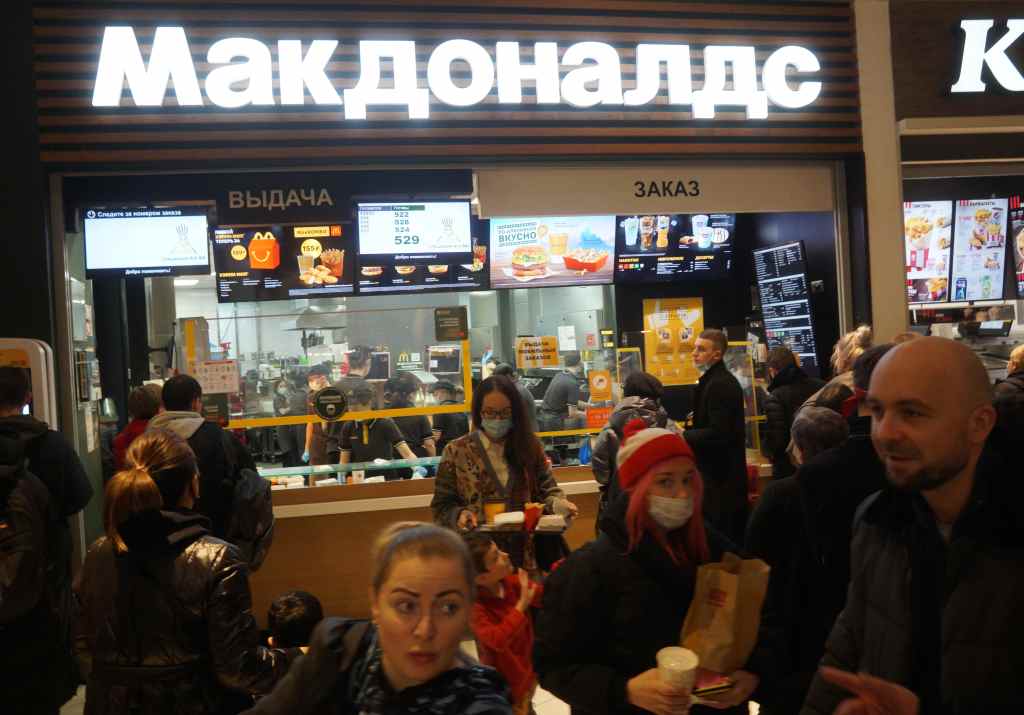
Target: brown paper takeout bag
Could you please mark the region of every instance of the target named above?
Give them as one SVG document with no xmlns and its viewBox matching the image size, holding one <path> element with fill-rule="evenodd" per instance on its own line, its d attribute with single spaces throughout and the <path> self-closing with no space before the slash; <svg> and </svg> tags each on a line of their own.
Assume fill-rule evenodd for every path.
<svg viewBox="0 0 1024 715">
<path fill-rule="evenodd" d="M 695 592 L 681 632 L 681 645 L 695 652 L 700 657 L 700 666 L 722 674 L 729 674 L 743 667 L 756 645 L 762 608 L 767 590 L 770 568 L 765 562 L 759 559 L 744 560 L 728 552 L 722 562 L 705 564 L 698 568 Z"/>
</svg>

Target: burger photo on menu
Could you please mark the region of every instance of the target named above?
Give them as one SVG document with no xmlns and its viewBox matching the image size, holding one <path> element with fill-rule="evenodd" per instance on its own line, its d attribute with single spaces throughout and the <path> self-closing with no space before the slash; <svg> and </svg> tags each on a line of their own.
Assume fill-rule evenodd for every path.
<svg viewBox="0 0 1024 715">
<path fill-rule="evenodd" d="M 278 300 L 354 293 L 353 247 L 341 224 L 320 225 L 217 226 L 214 230 L 213 248 L 219 303 Z"/>
<path fill-rule="evenodd" d="M 492 287 L 520 287 L 524 285 L 556 286 L 611 283 L 613 277 L 615 224 L 613 216 L 577 216 L 561 217 L 491 218 L 490 223 L 490 274 Z"/>
</svg>

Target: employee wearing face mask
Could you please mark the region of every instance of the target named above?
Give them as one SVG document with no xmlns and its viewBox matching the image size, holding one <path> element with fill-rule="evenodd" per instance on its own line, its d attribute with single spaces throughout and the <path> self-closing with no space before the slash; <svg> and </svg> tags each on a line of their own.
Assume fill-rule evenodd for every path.
<svg viewBox="0 0 1024 715">
<path fill-rule="evenodd" d="M 725 536 L 704 522 L 702 508 L 704 485 L 689 444 L 677 434 L 663 428 L 649 428 L 641 418 L 625 425 L 625 439 L 617 453 L 617 476 L 622 491 L 601 516 L 599 538 L 574 552 L 548 579 L 536 626 L 534 665 L 541 687 L 568 703 L 574 713 L 628 713 L 649 712 L 661 715 L 708 712 L 703 706 L 690 706 L 689 695 L 659 680 L 655 656 L 661 648 L 678 645 L 679 635 L 694 593 L 697 567 L 721 559 L 725 551 L 738 552 Z M 742 670 L 731 674 L 736 686 L 715 698 L 717 709 L 737 708 L 737 712 L 747 712 L 744 704 L 757 685 L 757 677 Z"/>
<path fill-rule="evenodd" d="M 437 524 L 461 530 L 471 529 L 485 522 L 484 503 L 501 501 L 505 511 L 521 511 L 527 502 L 544 502 L 545 512 L 576 516 L 577 507 L 567 500 L 555 480 L 541 444 L 526 419 L 524 408 L 514 383 L 505 376 L 492 376 L 482 382 L 472 396 L 472 432 L 448 444 L 439 465 L 431 507 Z M 496 534 L 503 540 L 498 546 L 508 553 L 517 566 L 522 566 L 524 542 L 519 534 Z"/>
<path fill-rule="evenodd" d="M 745 421 L 743 389 L 738 381 L 727 368 L 723 360 L 728 344 L 725 334 L 719 330 L 705 330 L 697 338 L 692 360 L 701 375 L 694 399 L 693 422 L 684 434 L 694 453 L 705 482 L 704 512 L 708 520 L 736 543 L 742 543 L 747 521 L 747 489 Z"/>
</svg>

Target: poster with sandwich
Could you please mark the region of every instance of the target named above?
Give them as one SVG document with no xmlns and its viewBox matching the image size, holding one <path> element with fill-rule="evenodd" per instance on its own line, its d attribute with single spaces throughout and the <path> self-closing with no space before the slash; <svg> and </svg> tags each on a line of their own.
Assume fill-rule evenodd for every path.
<svg viewBox="0 0 1024 715">
<path fill-rule="evenodd" d="M 692 355 L 697 338 L 704 329 L 703 302 L 702 298 L 671 298 L 667 299 L 647 299 L 643 301 L 645 357 L 645 371 L 656 377 L 666 386 L 694 384 L 699 381 L 699 374 L 693 363 Z"/>
<path fill-rule="evenodd" d="M 1024 197 L 1018 196 L 1010 199 L 1010 207 L 1011 211 L 1010 220 L 1011 250 L 1014 258 L 1015 278 L 1017 297 L 1024 300 Z"/>
<path fill-rule="evenodd" d="M 614 267 L 615 216 L 576 216 L 572 217 L 496 218 L 490 219 L 490 274 L 492 288 L 509 288 L 541 286 L 561 286 L 612 283 Z"/>
<path fill-rule="evenodd" d="M 952 262 L 952 301 L 999 300 L 1004 297 L 1004 277 L 1008 221 L 1008 199 L 993 199 L 963 200 L 957 201 Z"/>
</svg>

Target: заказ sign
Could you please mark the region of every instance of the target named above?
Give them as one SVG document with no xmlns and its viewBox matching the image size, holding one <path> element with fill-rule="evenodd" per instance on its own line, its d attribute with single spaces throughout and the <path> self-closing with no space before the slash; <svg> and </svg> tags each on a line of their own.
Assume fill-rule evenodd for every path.
<svg viewBox="0 0 1024 715">
<path fill-rule="evenodd" d="M 447 40 L 434 48 L 427 64 L 427 89 L 418 85 L 415 41 L 363 41 L 359 42 L 360 74 L 355 86 L 338 91 L 325 72 L 339 44 L 336 40 L 314 40 L 304 48 L 301 39 L 277 41 L 279 100 L 275 98 L 273 60 L 270 46 L 255 38 L 229 37 L 211 44 L 206 60 L 214 66 L 200 83 L 183 27 L 156 27 L 148 60 L 144 60 L 133 27 L 111 26 L 105 28 L 91 105 L 98 107 L 120 107 L 125 82 L 136 106 L 162 106 L 171 80 L 178 106 L 203 106 L 206 100 L 221 108 L 304 105 L 307 90 L 315 105 L 344 106 L 344 119 L 366 119 L 368 106 L 407 107 L 409 119 L 427 119 L 430 94 L 449 106 L 466 107 L 482 103 L 497 85 L 498 104 L 523 104 L 523 80 L 535 83 L 537 105 L 598 106 L 642 106 L 654 102 L 661 90 L 661 66 L 666 66 L 668 105 L 691 107 L 694 119 L 714 119 L 717 107 L 744 107 L 749 119 L 767 119 L 769 103 L 789 110 L 811 105 L 821 93 L 823 82 L 800 79 L 800 75 L 822 70 L 817 56 L 805 47 L 790 45 L 776 49 L 764 60 L 759 84 L 754 46 L 710 45 L 703 48 L 704 81 L 700 89 L 694 89 L 689 44 L 637 44 L 635 87 L 624 89 L 619 52 L 610 44 L 589 41 L 572 44 L 561 55 L 557 42 L 534 42 L 532 65 L 522 62 L 519 42 L 496 42 L 492 52 L 478 43 L 462 39 Z M 468 65 L 470 82 L 452 80 L 452 66 L 457 62 Z M 382 63 L 386 58 L 393 67 L 393 87 L 381 87 Z"/>
</svg>

